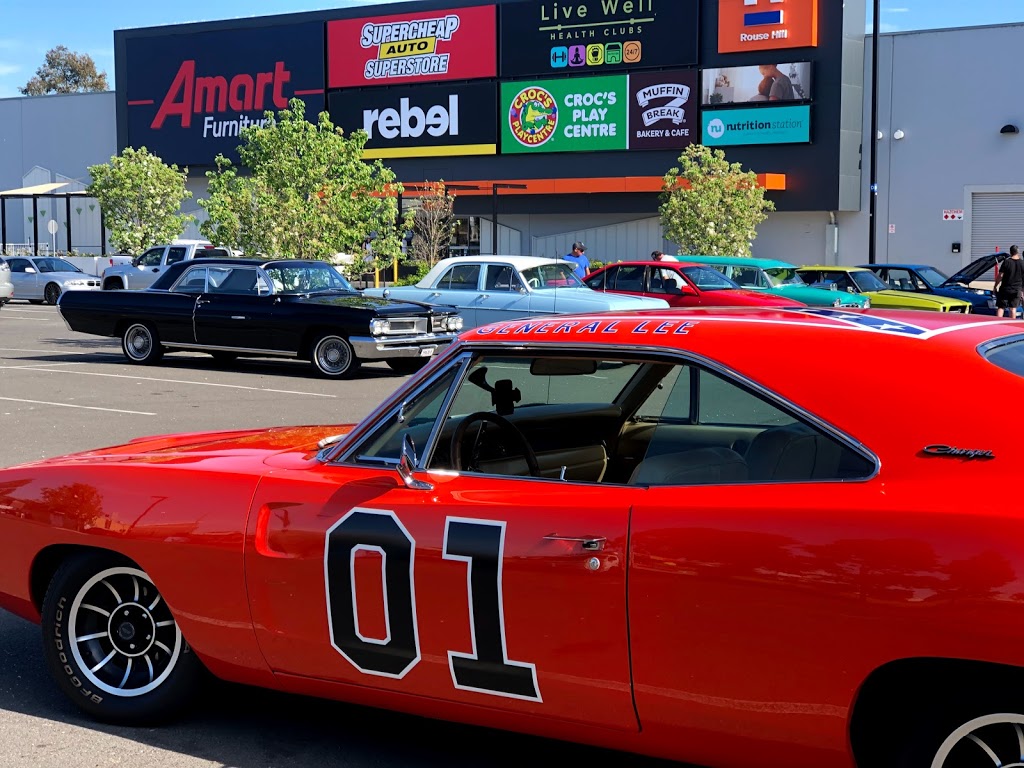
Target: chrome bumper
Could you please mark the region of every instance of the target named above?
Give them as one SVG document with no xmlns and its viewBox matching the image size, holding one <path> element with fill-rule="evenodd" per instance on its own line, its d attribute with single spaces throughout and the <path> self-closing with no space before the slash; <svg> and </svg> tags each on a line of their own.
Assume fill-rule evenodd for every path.
<svg viewBox="0 0 1024 768">
<path fill-rule="evenodd" d="M 458 337 L 456 333 L 429 333 L 416 336 L 349 337 L 357 358 L 364 360 L 375 360 L 379 359 L 429 357 L 433 356 L 439 347 L 450 343 Z"/>
</svg>

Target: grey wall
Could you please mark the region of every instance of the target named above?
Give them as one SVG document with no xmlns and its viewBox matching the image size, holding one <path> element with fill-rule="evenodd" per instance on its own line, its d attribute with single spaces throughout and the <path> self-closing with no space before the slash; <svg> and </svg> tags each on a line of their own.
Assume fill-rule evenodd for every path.
<svg viewBox="0 0 1024 768">
<path fill-rule="evenodd" d="M 966 243 L 968 221 L 942 221 L 942 210 L 965 208 L 966 187 L 1024 184 L 1024 134 L 1000 135 L 999 129 L 1009 122 L 1024 130 L 1024 96 L 1020 77 L 1024 24 L 881 35 L 879 41 L 879 97 L 878 126 L 884 137 L 877 143 L 879 193 L 877 202 L 876 253 L 878 262 L 909 261 L 931 263 L 950 274 L 970 260 L 965 248 L 959 255 L 951 253 L 952 242 Z M 842 230 L 841 263 L 867 262 L 868 206 L 868 148 L 865 143 L 861 212 Z M 865 56 L 865 103 L 869 105 L 870 57 Z M 869 134 L 869 108 L 864 109 L 864 136 Z M 899 129 L 906 135 L 897 141 L 891 135 Z"/>
<path fill-rule="evenodd" d="M 0 190 L 23 187 L 22 177 L 35 166 L 89 184 L 88 166 L 108 161 L 116 153 L 115 92 L 91 94 L 58 95 L 23 98 L 0 99 Z M 8 240 L 12 242 L 27 242 L 26 223 L 22 214 L 23 202 L 10 200 L 7 204 Z"/>
</svg>

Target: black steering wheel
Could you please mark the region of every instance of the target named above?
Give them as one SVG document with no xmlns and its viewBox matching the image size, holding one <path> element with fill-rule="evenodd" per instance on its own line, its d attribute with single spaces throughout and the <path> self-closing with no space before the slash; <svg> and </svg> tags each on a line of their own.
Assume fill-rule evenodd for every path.
<svg viewBox="0 0 1024 768">
<path fill-rule="evenodd" d="M 540 477 L 539 466 L 536 455 L 518 428 L 504 417 L 490 412 L 475 412 L 465 417 L 457 427 L 452 437 L 450 452 L 453 467 L 459 471 L 470 469 L 470 464 L 463 465 L 462 443 L 470 426 L 478 422 L 489 422 L 495 424 L 508 436 L 512 438 L 517 445 L 519 453 L 526 462 L 530 475 L 534 477 Z M 479 432 L 473 444 L 471 456 L 475 454 L 479 437 Z"/>
</svg>

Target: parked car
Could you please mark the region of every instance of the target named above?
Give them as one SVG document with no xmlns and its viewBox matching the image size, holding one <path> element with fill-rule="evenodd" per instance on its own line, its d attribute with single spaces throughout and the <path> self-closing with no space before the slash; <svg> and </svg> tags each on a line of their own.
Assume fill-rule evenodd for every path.
<svg viewBox="0 0 1024 768">
<path fill-rule="evenodd" d="M 14 292 L 14 287 L 11 278 L 11 272 L 7 263 L 3 257 L 0 257 L 0 308 L 12 299 Z"/>
<path fill-rule="evenodd" d="M 135 259 L 131 254 L 113 254 L 86 256 L 67 256 L 61 257 L 86 273 L 93 276 L 102 277 L 104 270 L 112 266 L 131 265 Z"/>
<path fill-rule="evenodd" d="M 66 291 L 94 291 L 100 288 L 100 278 L 87 275 L 77 267 L 61 258 L 51 257 L 6 257 L 16 297 L 34 304 L 55 304 Z"/>
<path fill-rule="evenodd" d="M 811 287 L 796 273 L 797 266 L 780 260 L 729 256 L 688 256 L 683 257 L 685 261 L 709 266 L 719 271 L 742 288 L 790 298 L 810 306 L 820 306 L 870 308 L 870 299 L 863 295 L 823 288 Z"/>
<path fill-rule="evenodd" d="M 208 352 L 221 362 L 229 362 L 240 356 L 299 358 L 311 361 L 318 374 L 331 378 L 349 378 L 363 361 L 384 360 L 395 372 L 410 373 L 425 365 L 438 350 L 452 341 L 463 325 L 455 310 L 361 296 L 330 264 L 320 261 L 203 258 L 171 264 L 151 288 L 139 291 L 98 291 L 87 296 L 66 294 L 58 307 L 70 330 L 122 339 L 122 351 L 130 363 L 151 364 L 159 362 L 166 351 L 190 350 Z"/>
<path fill-rule="evenodd" d="M 972 313 L 995 315 L 996 305 L 994 294 L 990 290 L 969 288 L 958 280 L 954 281 L 936 268 L 928 265 L 887 263 L 861 266 L 872 271 L 892 290 L 904 291 L 922 294 L 932 294 L 949 298 L 961 299 L 970 303 Z"/>
<path fill-rule="evenodd" d="M 1000 489 L 1020 473 L 1019 435 L 980 419 L 947 417 L 963 410 L 962 386 L 922 386 L 922 372 L 946 373 L 1009 402 L 1024 398 L 1024 335 L 1018 322 L 935 313 L 801 309 L 614 312 L 499 323 L 469 332 L 358 425 L 282 427 L 156 437 L 0 470 L 0 607 L 41 625 L 41 652 L 60 690 L 85 714 L 112 723 L 153 723 L 189 705 L 208 671 L 229 681 L 599 745 L 715 767 L 902 768 L 1019 765 L 1024 671 L 1024 519 L 1015 504 L 979 503 L 979 489 Z M 865 418 L 865 403 L 877 392 L 939 418 Z"/>
<path fill-rule="evenodd" d="M 453 257 L 439 261 L 416 285 L 364 290 L 366 295 L 457 306 L 467 329 L 509 319 L 591 311 L 662 308 L 669 305 L 664 300 L 606 295 L 591 290 L 573 272 L 574 265 L 564 260 L 525 256 L 480 256 L 476 257 Z"/>
<path fill-rule="evenodd" d="M 596 291 L 639 296 L 664 298 L 672 307 L 723 306 L 754 306 L 799 307 L 806 304 L 782 296 L 744 289 L 712 267 L 688 262 L 649 261 L 645 262 L 622 262 L 608 265 L 590 274 L 583 282 Z"/>
<path fill-rule="evenodd" d="M 872 307 L 915 309 L 945 312 L 970 313 L 972 304 L 965 300 L 926 294 L 913 294 L 902 291 L 892 290 L 870 270 L 862 267 L 817 265 L 801 267 L 796 271 L 810 285 L 829 285 L 834 284 L 839 291 L 862 294 L 870 298 Z"/>
<path fill-rule="evenodd" d="M 102 289 L 107 290 L 131 290 L 148 288 L 171 265 L 199 257 L 220 258 L 228 258 L 234 255 L 229 249 L 216 247 L 208 241 L 180 239 L 169 244 L 159 245 L 149 249 L 137 257 L 129 264 L 118 264 L 103 269 Z"/>
</svg>

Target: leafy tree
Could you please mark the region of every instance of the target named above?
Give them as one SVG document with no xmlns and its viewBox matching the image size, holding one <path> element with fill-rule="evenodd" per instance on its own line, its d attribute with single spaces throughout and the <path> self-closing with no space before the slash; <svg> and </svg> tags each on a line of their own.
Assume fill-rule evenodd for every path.
<svg viewBox="0 0 1024 768">
<path fill-rule="evenodd" d="M 425 182 L 424 192 L 420 199 L 420 207 L 415 211 L 412 221 L 412 238 L 409 255 L 411 259 L 431 267 L 440 259 L 446 256 L 455 234 L 456 221 L 453 213 L 454 197 L 449 194 L 443 181 L 435 183 Z"/>
<path fill-rule="evenodd" d="M 218 155 L 216 171 L 209 171 L 208 199 L 198 201 L 210 218 L 199 226 L 202 234 L 215 243 L 269 256 L 332 260 L 338 253 L 357 254 L 372 262 L 371 268 L 391 264 L 401 255 L 401 234 L 397 224 L 397 197 L 401 190 L 392 171 L 378 162 L 363 162 L 366 133 L 359 130 L 347 136 L 331 123 L 326 112 L 321 112 L 315 124 L 306 121 L 304 102 L 294 98 L 276 117 L 268 111 L 266 126 L 254 125 L 242 129 L 239 155 L 249 174 L 241 175 L 228 159 Z M 367 252 L 362 244 L 372 240 L 372 248 Z"/>
<path fill-rule="evenodd" d="M 81 54 L 71 51 L 62 44 L 46 52 L 44 64 L 38 68 L 35 75 L 19 90 L 23 95 L 36 96 L 54 93 L 62 94 L 105 91 L 109 89 L 105 72 L 98 72 L 94 60 L 87 54 Z"/>
<path fill-rule="evenodd" d="M 194 216 L 180 214 L 180 207 L 184 199 L 192 198 L 192 193 L 185 189 L 188 169 L 179 170 L 177 165 L 167 165 L 157 156 L 149 153 L 145 147 L 137 149 L 128 147 L 118 156 L 113 156 L 109 163 L 88 167 L 92 180 L 85 193 L 97 199 L 109 230 L 111 243 L 119 250 L 126 253 L 140 253 L 152 245 L 167 242 L 179 236 Z"/>
<path fill-rule="evenodd" d="M 774 210 L 774 203 L 764 198 L 764 189 L 758 185 L 756 173 L 744 170 L 739 163 L 728 163 L 724 151 L 697 144 L 687 148 L 679 158 L 679 167 L 674 167 L 665 174 L 660 208 L 661 222 L 667 240 L 678 245 L 680 254 L 750 256 L 757 225 L 767 218 L 767 212 Z"/>
</svg>

